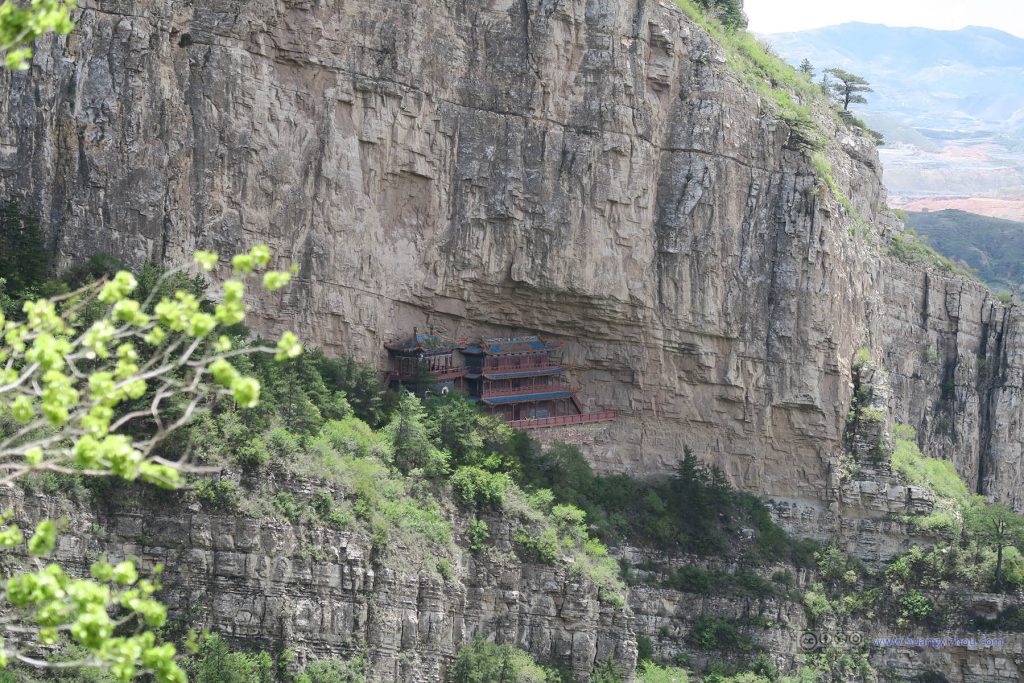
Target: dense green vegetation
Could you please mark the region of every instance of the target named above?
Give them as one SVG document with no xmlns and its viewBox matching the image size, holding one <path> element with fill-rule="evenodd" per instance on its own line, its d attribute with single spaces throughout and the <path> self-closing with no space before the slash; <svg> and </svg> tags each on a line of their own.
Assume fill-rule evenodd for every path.
<svg viewBox="0 0 1024 683">
<path fill-rule="evenodd" d="M 971 493 L 950 462 L 922 455 L 913 429 L 899 424 L 894 431 L 893 470 L 904 476 L 907 481 L 930 491 L 935 498 L 934 508 L 928 515 L 907 515 L 907 520 L 935 537 L 934 546 L 915 546 L 889 563 L 882 571 L 871 571 L 832 547 L 818 553 L 818 580 L 802 597 L 812 624 L 859 616 L 891 623 L 900 629 L 915 625 L 933 629 L 992 628 L 993 621 L 973 616 L 964 607 L 964 592 L 968 590 L 1016 592 L 1024 585 L 1024 559 L 1018 549 L 1024 544 L 1024 519 L 1004 505 L 991 504 Z M 1002 626 L 1016 625 L 1013 614 L 996 618 Z"/>
<path fill-rule="evenodd" d="M 212 632 L 190 637 L 187 644 L 189 652 L 180 662 L 191 683 L 365 683 L 364 659 L 360 654 L 346 659 L 319 660 L 293 671 L 291 652 L 283 651 L 274 656 L 263 650 L 252 652 L 234 650 L 218 635 Z M 107 673 L 94 668 L 48 671 L 44 674 L 21 669 L 0 672 L 0 683 L 41 683 L 48 680 L 57 683 L 115 683 L 116 679 Z"/>
<path fill-rule="evenodd" d="M 285 651 L 275 657 L 265 651 L 251 652 L 233 651 L 218 634 L 203 634 L 192 646 L 193 653 L 184 659 L 183 665 L 192 683 L 364 683 L 364 659 L 358 655 L 346 660 L 334 659 L 312 662 L 296 674 L 290 673 L 288 666 L 292 656 Z"/>
<path fill-rule="evenodd" d="M 778 670 L 765 657 L 757 669 L 728 674 L 711 672 L 699 679 L 704 683 L 816 683 L 825 683 L 811 667 L 801 667 L 796 674 L 789 676 L 780 676 Z M 645 660 L 638 665 L 637 680 L 641 683 L 688 683 L 692 680 L 683 668 L 659 665 Z"/>
<path fill-rule="evenodd" d="M 364 533 L 377 544 L 377 561 L 389 563 L 393 547 L 402 547 L 402 559 L 449 582 L 459 544 L 475 553 L 489 552 L 493 523 L 511 523 L 517 552 L 525 559 L 555 564 L 570 558 L 569 568 L 594 580 L 605 603 L 622 605 L 623 583 L 640 580 L 627 562 L 616 567 L 604 544 L 631 544 L 709 557 L 706 567 L 684 565 L 672 571 L 644 568 L 644 579 L 689 593 L 802 600 L 813 623 L 830 623 L 861 615 L 903 625 L 993 627 L 994 622 L 965 623 L 973 617 L 956 609 L 959 586 L 1013 591 L 1024 584 L 1019 516 L 973 498 L 948 462 L 926 458 L 918 449 L 914 432 L 901 426 L 895 432 L 894 470 L 936 494 L 935 511 L 911 521 L 942 539 L 934 549 L 915 548 L 877 573 L 833 549 L 787 537 L 755 496 L 732 489 L 721 470 L 705 465 L 687 448 L 672 477 L 643 482 L 624 475 L 596 475 L 576 447 L 558 443 L 546 447 L 454 394 L 423 399 L 382 387 L 374 369 L 314 352 L 281 363 L 259 356 L 238 358 L 238 370 L 258 379 L 263 390 L 259 407 L 243 410 L 228 395 L 211 402 L 166 447 L 170 453 L 190 449 L 201 462 L 221 467 L 223 476 L 195 480 L 187 493 L 160 493 L 155 499 L 163 506 L 180 494 L 210 510 Z M 299 674 L 289 673 L 281 654 L 231 652 L 220 638 L 209 635 L 183 664 L 194 680 L 319 683 L 362 680 L 362 659 L 313 663 Z M 738 621 L 709 614 L 700 617 L 685 639 L 695 651 L 733 654 L 733 664 L 714 663 L 703 680 L 721 683 L 816 680 L 812 668 L 782 680 L 754 642 L 749 629 L 769 619 L 759 614 Z M 478 642 L 459 652 L 453 680 L 562 681 L 564 673 L 539 665 L 514 648 Z M 107 490 L 105 484 L 52 473 L 27 480 L 24 485 L 86 498 Z M 685 669 L 654 662 L 649 640 L 641 645 L 641 681 L 686 681 Z M 822 672 L 854 671 L 867 665 L 862 653 L 817 652 L 813 667 Z M 11 302 L 40 287 L 66 292 L 70 282 L 46 280 L 46 271 L 25 268 L 19 275 L 22 290 L 7 289 Z M 768 579 L 755 570 L 775 562 L 813 569 L 818 580 L 807 592 L 795 590 L 792 572 L 780 571 Z M 156 288 L 160 272 L 148 266 L 138 274 L 143 292 Z M 452 500 L 471 521 L 457 538 L 451 513 Z M 621 679 L 611 662 L 603 662 L 594 678 L 607 683 Z M 178 277 L 174 285 L 202 294 L 202 281 Z M 289 482 L 317 482 L 313 494 L 297 494 Z M 237 326 L 230 331 L 233 345 L 246 343 L 249 331 Z M 999 615 L 998 625 L 1020 624 L 1016 611 Z M 84 671 L 68 681 L 104 680 Z M 107 261 L 98 258 L 90 268 L 100 270 Z M 871 360 L 864 351 L 857 362 Z"/>
<path fill-rule="evenodd" d="M 926 488 L 935 496 L 934 510 L 926 516 L 912 519 L 919 527 L 937 534 L 941 540 L 937 548 L 946 558 L 945 571 L 947 580 L 982 589 L 1001 591 L 1014 591 L 1024 586 L 1024 561 L 1019 550 L 1024 546 L 1024 518 L 1004 504 L 989 503 L 982 497 L 972 495 L 949 461 L 926 457 L 919 451 L 914 430 L 906 425 L 898 425 L 894 431 L 895 445 L 892 462 L 894 468 L 910 481 Z"/>
<path fill-rule="evenodd" d="M 741 560 L 749 564 L 763 564 L 778 560 L 790 560 L 801 566 L 813 564 L 814 544 L 794 540 L 773 522 L 767 509 L 755 495 L 733 489 L 719 468 L 703 465 L 691 450 L 686 449 L 673 477 L 665 480 L 643 481 L 624 475 L 596 476 L 576 447 L 556 443 L 545 452 L 537 448 L 526 448 L 522 453 L 522 480 L 527 488 L 549 488 L 558 500 L 566 501 L 586 511 L 589 522 L 603 541 L 613 544 L 626 540 L 662 549 Z M 750 529 L 753 533 L 748 540 L 739 543 L 740 529 Z"/>
<path fill-rule="evenodd" d="M 944 255 L 931 246 L 928 242 L 917 234 L 911 227 L 903 232 L 894 235 L 889 246 L 890 254 L 903 261 L 910 264 L 933 268 L 964 277 L 973 279 L 977 277 L 973 270 L 963 262 L 956 261 Z"/>
<path fill-rule="evenodd" d="M 491 511 L 502 510 L 521 525 L 515 536 L 525 557 L 552 563 L 567 553 L 575 558 L 572 566 L 597 581 L 607 599 L 617 601 L 619 572 L 604 547 L 627 540 L 680 551 L 734 558 L 748 565 L 787 559 L 804 566 L 813 564 L 814 545 L 789 539 L 755 496 L 732 489 L 719 470 L 705 466 L 687 449 L 674 477 L 661 481 L 639 481 L 626 476 L 596 476 L 577 448 L 557 443 L 545 449 L 525 433 L 512 431 L 499 418 L 481 413 L 477 406 L 452 394 L 421 401 L 410 395 L 398 399 L 367 372 L 351 371 L 351 363 L 312 353 L 280 365 L 253 360 L 245 369 L 265 386 L 261 408 L 242 412 L 230 404 L 216 406 L 198 417 L 188 436 L 203 446 L 202 457 L 208 462 L 239 468 L 245 474 L 239 483 L 226 479 L 198 483 L 191 496 L 206 505 L 292 521 L 365 528 L 382 542 L 401 538 L 402 544 L 426 550 L 425 563 L 453 554 L 451 531 L 437 504 L 450 493 L 468 511 L 480 516 L 470 526 L 466 545 L 480 551 L 490 538 L 487 523 Z M 265 473 L 321 480 L 331 490 L 309 500 L 265 492 L 249 482 L 265 482 Z M 759 590 L 756 574 L 743 570 L 715 580 L 714 586 Z M 347 404 L 347 395 L 359 395 L 372 410 Z M 748 539 L 737 544 L 740 529 L 754 530 Z M 372 419 L 382 426 L 375 430 L 366 422 Z M 338 372 L 339 363 L 350 371 Z"/>
<path fill-rule="evenodd" d="M 476 640 L 460 649 L 456 656 L 449 673 L 448 680 L 452 683 L 553 683 L 572 682 L 563 672 L 539 665 L 524 651 L 509 645 L 499 645 L 482 640 Z"/>
<path fill-rule="evenodd" d="M 472 537 L 465 544 L 481 550 L 488 540 L 486 515 L 501 509 L 518 527 L 522 556 L 553 564 L 572 556 L 572 569 L 594 578 L 607 600 L 622 602 L 618 571 L 603 545 L 588 535 L 583 510 L 557 502 L 548 491 L 523 489 L 518 482 L 523 449 L 540 451 L 535 443 L 461 398 L 440 395 L 424 402 L 409 394 L 398 397 L 379 384 L 374 374 L 345 361 L 310 353 L 285 363 L 270 363 L 256 357 L 239 364 L 240 369 L 259 379 L 264 388 L 260 408 L 242 411 L 229 401 L 215 403 L 197 417 L 174 447 L 203 444 L 197 455 L 205 463 L 220 465 L 242 476 L 198 480 L 189 497 L 214 509 L 238 511 L 251 516 L 365 531 L 377 542 L 383 559 L 395 548 L 411 549 L 423 567 L 448 566 L 456 551 L 450 522 L 441 502 L 454 498 L 469 512 L 482 515 L 470 525 Z M 293 478 L 319 481 L 318 494 L 307 498 L 266 486 L 268 481 L 285 482 Z M 354 407 L 346 400 L 349 394 L 363 397 Z"/>
<path fill-rule="evenodd" d="M 937 496 L 934 511 L 925 517 L 918 517 L 913 520 L 920 528 L 944 533 L 952 537 L 959 532 L 963 519 L 963 511 L 970 501 L 970 493 L 950 461 L 924 457 L 917 444 L 915 429 L 905 425 L 897 425 L 894 430 L 894 450 L 892 456 L 892 467 L 910 482 L 931 490 Z"/>
<path fill-rule="evenodd" d="M 907 224 L 930 243 L 934 248 L 953 261 L 964 263 L 976 272 L 979 278 L 996 291 L 1021 292 L 1024 287 L 1024 223 L 988 217 L 956 210 L 907 213 Z"/>
</svg>

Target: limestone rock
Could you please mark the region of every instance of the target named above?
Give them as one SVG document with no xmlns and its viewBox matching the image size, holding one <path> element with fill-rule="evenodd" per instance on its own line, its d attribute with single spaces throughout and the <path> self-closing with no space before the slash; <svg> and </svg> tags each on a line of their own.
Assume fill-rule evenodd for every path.
<svg viewBox="0 0 1024 683">
<path fill-rule="evenodd" d="M 455 335 L 530 332 L 564 340 L 586 403 L 619 411 L 620 419 L 590 439 L 589 456 L 603 469 L 651 474 L 672 469 L 686 443 L 719 464 L 735 484 L 801 504 L 821 504 L 822 485 L 840 452 L 850 398 L 849 367 L 856 348 L 867 345 L 891 375 L 895 418 L 918 426 L 932 454 L 951 458 L 974 487 L 1015 504 L 1024 479 L 1024 328 L 1018 308 L 1005 309 L 979 284 L 902 263 L 888 254 L 887 239 L 898 227 L 886 212 L 877 156 L 869 140 L 821 113 L 834 178 L 864 223 L 860 224 L 825 188 L 788 130 L 725 66 L 720 47 L 671 4 L 615 0 L 478 4 L 210 0 L 199 7 L 176 0 L 101 0 L 84 10 L 71 37 L 41 45 L 27 74 L 0 74 L 0 189 L 37 213 L 64 265 L 102 249 L 129 260 L 181 263 L 199 246 L 229 253 L 246 244 L 266 241 L 280 260 L 301 265 L 301 278 L 283 295 L 268 296 L 250 323 L 267 332 L 293 328 L 308 342 L 382 364 L 383 342 L 429 319 Z"/>
<path fill-rule="evenodd" d="M 100 557 L 137 558 L 143 572 L 165 562 L 161 596 L 173 616 L 197 628 L 214 630 L 236 644 L 275 651 L 285 646 L 296 654 L 296 663 L 366 652 L 370 680 L 403 683 L 440 683 L 458 649 L 477 637 L 518 646 L 543 660 L 566 663 L 578 680 L 586 681 L 597 662 L 611 658 L 631 681 L 637 657 L 631 610 L 601 602 L 595 584 L 558 567 L 522 562 L 511 552 L 507 522 L 498 515 L 489 521 L 499 545 L 492 553 L 467 554 L 447 581 L 428 569 L 417 569 L 415 549 L 388 549 L 397 558 L 392 564 L 370 559 L 385 554 L 362 534 L 248 518 L 230 513 L 185 512 L 175 502 L 154 504 L 127 495 L 123 504 L 98 504 L 93 510 L 58 502 L 60 498 L 17 491 L 0 495 L 3 508 L 12 507 L 18 520 L 74 518 L 75 522 L 61 537 L 54 557 L 71 570 L 87 574 L 89 564 Z"/>
</svg>

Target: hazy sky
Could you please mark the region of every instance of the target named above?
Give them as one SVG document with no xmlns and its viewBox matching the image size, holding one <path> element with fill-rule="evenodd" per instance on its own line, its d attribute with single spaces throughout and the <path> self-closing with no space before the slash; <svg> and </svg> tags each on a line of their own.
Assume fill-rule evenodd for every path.
<svg viewBox="0 0 1024 683">
<path fill-rule="evenodd" d="M 750 21 L 750 29 L 758 33 L 773 33 L 808 29 L 854 21 L 884 24 L 895 26 L 919 26 L 938 29 L 958 29 L 968 25 L 991 26 L 1024 38 L 1024 9 L 1022 0 L 745 0 L 744 7 Z"/>
</svg>

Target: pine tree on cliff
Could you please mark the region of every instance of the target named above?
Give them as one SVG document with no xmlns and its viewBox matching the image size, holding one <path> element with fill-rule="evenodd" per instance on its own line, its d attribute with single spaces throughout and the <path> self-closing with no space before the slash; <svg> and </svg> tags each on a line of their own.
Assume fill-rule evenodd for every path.
<svg viewBox="0 0 1024 683">
<path fill-rule="evenodd" d="M 433 428 L 420 401 L 412 393 L 406 392 L 399 402 L 398 410 L 386 429 L 393 446 L 393 464 L 406 475 L 413 469 L 422 468 L 431 473 L 436 473 L 446 469 L 449 455 L 438 450 L 431 442 L 431 432 Z"/>
<path fill-rule="evenodd" d="M 813 80 L 815 74 L 815 70 L 812 64 L 808 58 L 804 58 L 799 66 L 799 72 L 803 75 L 809 80 Z"/>
<path fill-rule="evenodd" d="M 747 27 L 747 19 L 743 11 L 743 7 L 742 0 L 698 0 L 699 3 L 706 12 L 719 20 L 726 28 L 735 30 Z"/>
<path fill-rule="evenodd" d="M 862 104 L 868 102 L 862 93 L 874 92 L 868 81 L 862 77 L 838 68 L 831 68 L 826 70 L 826 74 L 833 76 L 837 81 L 823 79 L 822 86 L 842 106 L 844 111 L 849 111 L 850 104 Z"/>
<path fill-rule="evenodd" d="M 0 276 L 4 284 L 0 286 L 0 291 L 5 289 L 9 292 L 23 292 L 27 290 L 31 293 L 43 283 L 48 274 L 50 258 L 46 246 L 46 242 L 37 220 L 31 216 L 23 214 L 15 201 L 9 200 L 0 205 Z M 17 310 L 6 310 L 8 316 L 20 312 L 20 301 Z"/>
<path fill-rule="evenodd" d="M 1024 518 L 1005 504 L 989 504 L 979 503 L 972 507 L 967 513 L 967 527 L 980 544 L 987 545 L 996 551 L 996 563 L 994 571 L 994 587 L 999 590 L 1004 582 L 1003 571 L 1004 549 L 1009 546 L 1019 546 L 1024 543 Z"/>
</svg>

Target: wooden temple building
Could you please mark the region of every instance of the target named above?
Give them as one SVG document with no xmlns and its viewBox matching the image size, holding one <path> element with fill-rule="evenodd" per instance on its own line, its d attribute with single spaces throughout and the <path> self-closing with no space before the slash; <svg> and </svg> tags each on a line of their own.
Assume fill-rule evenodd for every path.
<svg viewBox="0 0 1024 683">
<path fill-rule="evenodd" d="M 451 339 L 432 329 L 425 333 L 414 328 L 412 336 L 387 345 L 390 364 L 388 376 L 388 385 L 400 384 L 412 387 L 425 380 L 444 388 L 462 389 L 462 378 L 465 372 L 464 368 L 456 365 L 454 355 L 461 345 L 458 341 Z"/>
<path fill-rule="evenodd" d="M 443 392 L 454 389 L 464 391 L 470 399 L 477 401 L 489 412 L 501 415 L 511 426 L 523 429 L 599 422 L 614 419 L 614 411 L 585 412 L 577 396 L 577 390 L 568 383 L 566 375 L 568 369 L 561 361 L 559 346 L 534 336 L 499 338 L 483 338 L 472 341 L 451 339 L 434 330 L 422 333 L 415 329 L 412 336 L 387 345 L 390 362 L 388 380 L 391 385 L 420 386 L 426 380 Z"/>
</svg>

